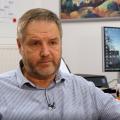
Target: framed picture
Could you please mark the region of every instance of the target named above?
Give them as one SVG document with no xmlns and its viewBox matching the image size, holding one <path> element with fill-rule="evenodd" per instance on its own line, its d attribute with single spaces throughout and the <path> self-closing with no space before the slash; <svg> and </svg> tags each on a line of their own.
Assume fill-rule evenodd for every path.
<svg viewBox="0 0 120 120">
<path fill-rule="evenodd" d="M 104 40 L 104 61 L 103 59 L 104 63 L 104 69 L 106 72 L 115 71 L 115 72 L 120 71 L 120 27 L 103 27 L 103 31 L 104 37 L 103 36 Z"/>
<path fill-rule="evenodd" d="M 70 21 L 77 20 L 96 20 L 107 19 L 111 20 L 110 19 L 114 20 L 116 19 L 120 19 L 120 0 L 60 0 L 60 16 L 62 21 L 66 20 Z"/>
</svg>

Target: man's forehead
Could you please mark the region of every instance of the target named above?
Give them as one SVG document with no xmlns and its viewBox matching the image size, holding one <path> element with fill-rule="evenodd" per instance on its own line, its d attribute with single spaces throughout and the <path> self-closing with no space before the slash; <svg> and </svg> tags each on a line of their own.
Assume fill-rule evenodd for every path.
<svg viewBox="0 0 120 120">
<path fill-rule="evenodd" d="M 33 34 L 30 33 L 26 34 L 27 36 L 32 37 L 57 37 L 57 35 L 53 34 L 50 32 L 40 32 L 38 33 L 31 33 Z"/>
</svg>

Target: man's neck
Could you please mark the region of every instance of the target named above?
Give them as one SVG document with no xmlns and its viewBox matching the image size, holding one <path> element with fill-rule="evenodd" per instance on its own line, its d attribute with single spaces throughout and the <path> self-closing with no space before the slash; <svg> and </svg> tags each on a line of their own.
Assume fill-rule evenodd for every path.
<svg viewBox="0 0 120 120">
<path fill-rule="evenodd" d="M 48 88 L 53 81 L 54 81 L 55 77 L 50 77 L 47 79 L 37 79 L 30 76 L 25 76 L 28 80 L 32 82 L 36 87 Z"/>
<path fill-rule="evenodd" d="M 47 77 L 40 77 L 42 78 L 38 77 L 40 78 L 34 77 L 30 75 L 23 69 L 22 71 L 25 77 L 37 87 L 48 88 L 52 82 L 53 82 L 55 78 L 55 74 L 53 75 L 51 75 Z"/>
<path fill-rule="evenodd" d="M 24 75 L 26 74 L 23 75 L 37 87 L 48 88 L 53 81 L 54 81 L 55 77 L 55 75 L 47 78 L 45 79 L 46 78 L 42 79 L 38 79 L 34 77 L 34 78 L 31 76 L 26 75 L 28 74 Z"/>
</svg>

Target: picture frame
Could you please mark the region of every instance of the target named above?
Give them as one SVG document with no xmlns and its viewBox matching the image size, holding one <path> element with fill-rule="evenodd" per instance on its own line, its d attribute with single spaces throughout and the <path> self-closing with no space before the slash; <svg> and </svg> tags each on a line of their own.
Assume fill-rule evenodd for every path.
<svg viewBox="0 0 120 120">
<path fill-rule="evenodd" d="M 120 27 L 111 27 L 105 26 L 107 27 L 103 27 L 103 37 L 104 41 L 103 43 L 104 49 L 103 53 L 104 51 L 104 60 L 103 58 L 104 64 L 104 71 L 107 72 L 119 72 L 120 70 Z"/>
<path fill-rule="evenodd" d="M 85 21 L 90 20 L 88 21 L 93 20 L 91 21 L 96 20 L 116 20 L 120 19 L 120 0 L 60 0 L 60 15 L 61 21 Z"/>
</svg>

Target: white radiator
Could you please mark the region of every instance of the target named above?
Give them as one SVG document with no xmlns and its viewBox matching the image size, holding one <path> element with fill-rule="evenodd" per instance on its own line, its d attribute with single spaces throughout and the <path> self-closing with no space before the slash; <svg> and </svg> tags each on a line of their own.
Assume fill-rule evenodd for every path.
<svg viewBox="0 0 120 120">
<path fill-rule="evenodd" d="M 15 69 L 18 65 L 20 58 L 20 56 L 18 50 L 15 46 L 0 46 L 0 73 L 6 72 L 12 69 Z"/>
</svg>

